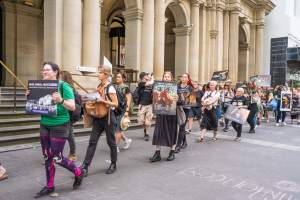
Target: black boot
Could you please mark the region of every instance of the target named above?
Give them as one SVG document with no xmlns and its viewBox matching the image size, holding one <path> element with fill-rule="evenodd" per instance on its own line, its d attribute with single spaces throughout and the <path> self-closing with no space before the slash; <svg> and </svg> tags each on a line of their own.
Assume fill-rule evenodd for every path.
<svg viewBox="0 0 300 200">
<path fill-rule="evenodd" d="M 156 151 L 155 151 L 154 155 L 149 159 L 151 163 L 152 162 L 156 162 L 161 160 L 160 151 L 158 150 Z"/>
<path fill-rule="evenodd" d="M 173 150 L 171 150 L 167 159 L 167 161 L 173 161 L 175 158 L 175 151 Z"/>
<path fill-rule="evenodd" d="M 181 148 L 178 144 L 177 146 L 176 144 L 175 151 L 174 153 L 179 153 Z"/>
<path fill-rule="evenodd" d="M 84 164 L 81 166 L 81 169 L 84 175 L 84 177 L 87 177 L 88 175 L 88 165 Z"/>
<path fill-rule="evenodd" d="M 44 187 L 45 188 L 41 188 L 43 189 L 35 195 L 34 198 L 36 199 L 50 194 L 54 192 L 55 191 L 55 187 L 52 188 Z"/>
<path fill-rule="evenodd" d="M 185 149 L 188 145 L 186 139 L 181 146 L 181 149 Z"/>
<path fill-rule="evenodd" d="M 73 185 L 73 189 L 75 190 L 79 188 L 81 186 L 83 178 L 84 178 L 85 174 L 84 170 L 81 168 L 79 169 L 81 169 L 81 173 L 80 176 L 75 176 L 75 179 Z"/>
<path fill-rule="evenodd" d="M 112 162 L 108 169 L 106 170 L 106 174 L 111 174 L 115 172 L 117 168 L 117 167 L 115 162 Z"/>
</svg>

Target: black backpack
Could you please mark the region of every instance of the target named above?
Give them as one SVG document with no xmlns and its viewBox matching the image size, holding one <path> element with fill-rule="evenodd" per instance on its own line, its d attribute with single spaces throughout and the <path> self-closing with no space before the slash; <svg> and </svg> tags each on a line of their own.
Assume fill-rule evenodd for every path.
<svg viewBox="0 0 300 200">
<path fill-rule="evenodd" d="M 115 88 L 118 101 L 118 106 L 114 111 L 116 116 L 121 116 L 126 112 L 127 104 L 126 97 L 124 93 L 121 88 L 117 87 L 116 87 L 111 84 L 110 84 L 106 87 L 106 91 L 107 97 L 108 97 L 110 101 L 112 101 L 109 95 L 108 96 L 109 91 L 109 87 L 113 86 L 113 87 Z"/>
<path fill-rule="evenodd" d="M 140 92 L 141 88 L 139 86 L 137 87 L 136 88 L 133 93 L 132 98 L 135 105 L 139 105 L 140 97 L 141 96 Z"/>
<path fill-rule="evenodd" d="M 75 103 L 75 110 L 73 111 L 69 111 L 70 119 L 71 122 L 74 123 L 75 123 L 81 119 L 83 112 L 82 102 L 81 99 L 81 95 L 73 88 L 74 97 Z M 62 97 L 63 97 L 63 89 L 62 87 L 64 83 L 63 82 L 60 86 L 60 89 Z"/>
</svg>

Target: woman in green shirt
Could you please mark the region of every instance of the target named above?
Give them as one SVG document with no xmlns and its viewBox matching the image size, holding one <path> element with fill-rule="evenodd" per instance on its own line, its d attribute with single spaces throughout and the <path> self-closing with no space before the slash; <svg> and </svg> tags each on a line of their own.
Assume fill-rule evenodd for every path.
<svg viewBox="0 0 300 200">
<path fill-rule="evenodd" d="M 42 115 L 40 125 L 40 140 L 42 148 L 42 152 L 45 160 L 46 177 L 47 181 L 46 186 L 42 188 L 42 190 L 36 194 L 35 199 L 53 193 L 55 190 L 54 184 L 55 170 L 55 163 L 67 169 L 72 172 L 75 176 L 75 180 L 73 185 L 73 189 L 77 189 L 81 185 L 83 177 L 84 177 L 81 169 L 75 165 L 75 163 L 67 158 L 63 156 L 63 151 L 66 140 L 69 137 L 70 121 L 69 111 L 75 111 L 75 104 L 73 91 L 71 87 L 68 83 L 59 80 L 59 85 L 58 92 L 54 92 L 52 95 L 52 99 L 57 105 L 57 116 L 52 116 Z M 50 62 L 44 63 L 42 72 L 43 80 L 58 80 L 59 76 L 59 68 L 57 64 Z M 27 95 L 29 95 L 30 91 L 27 91 Z"/>
</svg>

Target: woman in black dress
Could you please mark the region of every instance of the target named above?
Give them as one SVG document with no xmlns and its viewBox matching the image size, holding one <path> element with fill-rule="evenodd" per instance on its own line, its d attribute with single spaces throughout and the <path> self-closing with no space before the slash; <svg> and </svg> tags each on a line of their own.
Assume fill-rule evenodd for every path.
<svg viewBox="0 0 300 200">
<path fill-rule="evenodd" d="M 177 128 L 177 115 L 164 115 L 158 114 L 156 117 L 156 122 L 155 127 L 152 144 L 156 146 L 156 150 L 154 154 L 150 159 L 150 162 L 156 162 L 161 160 L 160 150 L 162 145 L 163 146 L 170 147 L 170 152 L 167 161 L 171 161 L 175 159 L 175 154 L 174 156 L 175 150 L 177 137 L 178 133 Z M 173 77 L 171 72 L 165 72 L 163 75 L 163 81 L 167 82 L 171 82 L 173 81 Z"/>
</svg>

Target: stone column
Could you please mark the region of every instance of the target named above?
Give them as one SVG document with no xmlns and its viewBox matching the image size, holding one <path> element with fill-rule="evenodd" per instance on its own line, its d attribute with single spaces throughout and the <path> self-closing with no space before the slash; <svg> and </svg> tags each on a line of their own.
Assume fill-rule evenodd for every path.
<svg viewBox="0 0 300 200">
<path fill-rule="evenodd" d="M 207 34 L 206 23 L 206 7 L 203 5 L 202 4 L 200 11 L 200 30 L 199 49 L 199 77 L 202 83 L 204 83 L 205 79 L 205 69 L 207 68 L 206 63 L 207 56 L 206 55 L 206 38 Z"/>
<path fill-rule="evenodd" d="M 224 14 L 224 27 L 223 31 L 224 29 L 223 36 L 223 68 L 224 70 L 228 69 L 229 50 L 229 12 L 227 9 Z"/>
<path fill-rule="evenodd" d="M 192 26 L 190 38 L 190 42 L 189 59 L 189 69 L 188 71 L 191 76 L 192 80 L 198 81 L 199 79 L 198 73 L 199 65 L 199 57 L 198 59 L 199 53 L 199 27 L 200 25 L 199 23 L 200 19 L 199 21 L 200 14 L 199 16 L 200 8 L 200 1 L 198 0 L 192 0 L 191 3 L 192 3 L 191 12 L 191 22 Z"/>
<path fill-rule="evenodd" d="M 135 69 L 136 70 L 140 70 L 141 56 L 141 43 L 142 31 L 141 33 L 142 23 L 143 12 L 141 9 L 135 8 L 131 8 L 123 12 L 123 14 L 125 18 L 126 25 L 125 36 L 126 34 L 125 41 L 125 50 L 126 48 L 125 57 L 125 64 L 127 68 Z"/>
<path fill-rule="evenodd" d="M 82 51 L 83 59 L 83 66 L 95 67 L 99 66 L 100 62 L 100 25 L 101 21 L 100 19 L 101 15 L 100 8 L 100 4 L 99 0 L 85 0 L 83 6 L 83 47 Z"/>
<path fill-rule="evenodd" d="M 176 27 L 178 28 L 174 28 L 173 30 L 176 36 L 175 49 L 175 77 L 177 77 L 188 71 L 189 57 L 189 36 L 191 29 L 190 27 Z"/>
<path fill-rule="evenodd" d="M 248 80 L 249 74 L 249 62 L 250 46 L 249 44 L 245 42 L 246 43 L 240 43 L 239 46 L 239 58 L 238 63 L 239 61 L 238 76 L 238 80 L 242 81 L 247 80 Z"/>
<path fill-rule="evenodd" d="M 229 52 L 229 77 L 233 82 L 234 84 L 237 80 L 238 72 L 238 61 L 239 37 L 239 9 L 235 9 L 230 12 L 230 25 Z"/>
<path fill-rule="evenodd" d="M 216 12 L 217 18 L 217 30 L 218 32 L 216 44 L 216 49 L 217 53 L 216 60 L 216 69 L 217 71 L 221 71 L 223 68 L 223 32 L 223 16 L 224 4 L 220 3 L 223 1 L 220 1 L 218 5 L 217 3 L 217 14 Z"/>
<path fill-rule="evenodd" d="M 52 61 L 56 63 L 60 66 L 61 66 L 62 62 L 62 44 L 63 22 L 63 1 L 59 0 L 45 0 L 44 3 L 44 57 L 43 61 Z"/>
<path fill-rule="evenodd" d="M 157 77 L 161 77 L 164 71 L 164 57 L 165 37 L 165 6 L 164 1 L 160 0 L 155 0 L 155 16 L 154 20 L 155 24 L 155 28 L 154 39 L 155 39 L 154 44 L 154 76 Z"/>
<path fill-rule="evenodd" d="M 81 65 L 81 60 L 82 38 L 82 7 L 81 0 L 64 0 L 63 3 L 63 56 L 62 61 L 63 69 L 69 71 L 73 73 L 75 72 L 75 67 L 79 65 Z"/>
<path fill-rule="evenodd" d="M 210 58 L 211 56 L 210 63 L 209 77 L 210 79 L 214 71 L 218 71 L 216 70 L 217 52 L 216 45 L 218 33 L 216 21 L 216 8 L 214 4 L 209 10 L 210 14 L 211 21 L 210 30 Z"/>
<path fill-rule="evenodd" d="M 210 42 L 210 34 L 211 20 L 211 16 L 210 7 L 207 7 L 206 10 L 206 41 L 205 39 L 206 44 L 205 57 L 206 55 L 205 72 L 205 82 L 207 82 L 211 77 L 210 68 L 212 67 L 211 64 L 211 54 L 210 47 L 211 49 Z"/>
<path fill-rule="evenodd" d="M 141 71 L 146 71 L 153 72 L 153 68 L 154 48 L 154 0 L 144 0 L 144 12 L 143 16 L 142 35 L 142 45 L 141 66 Z"/>
<path fill-rule="evenodd" d="M 101 27 L 101 40 L 100 45 L 101 43 L 100 50 L 101 48 L 100 53 L 100 62 L 102 65 L 103 61 L 104 56 L 108 58 L 109 59 L 110 59 L 109 42 L 109 30 L 108 26 L 102 24 Z"/>
<path fill-rule="evenodd" d="M 259 75 L 265 74 L 269 74 L 269 72 L 265 71 L 264 72 L 263 61 L 263 46 L 264 40 L 263 42 L 264 30 L 264 25 L 265 11 L 263 8 L 257 11 L 256 28 L 256 44 L 255 48 L 256 66 L 256 74 Z"/>
</svg>

